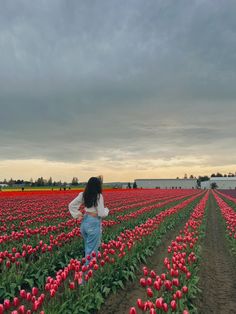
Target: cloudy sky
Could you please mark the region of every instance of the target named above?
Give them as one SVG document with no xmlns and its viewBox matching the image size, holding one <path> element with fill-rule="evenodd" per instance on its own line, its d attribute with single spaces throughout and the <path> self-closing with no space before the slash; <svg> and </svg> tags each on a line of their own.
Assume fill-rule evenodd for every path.
<svg viewBox="0 0 236 314">
<path fill-rule="evenodd" d="M 89 176 L 103 174 L 105 181 L 130 180 L 137 178 L 175 177 L 187 174 L 201 175 L 219 171 L 223 172 L 236 171 L 235 119 L 236 115 L 236 1 L 188 0 L 96 0 L 35 0 L 0 0 L 0 180 L 11 177 L 28 179 L 41 176 L 70 181 L 73 176 L 78 176 L 80 180 L 86 180 Z"/>
</svg>

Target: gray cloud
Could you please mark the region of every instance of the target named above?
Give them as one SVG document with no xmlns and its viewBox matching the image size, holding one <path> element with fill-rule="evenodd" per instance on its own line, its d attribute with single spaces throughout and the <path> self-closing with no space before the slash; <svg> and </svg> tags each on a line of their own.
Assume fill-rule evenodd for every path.
<svg viewBox="0 0 236 314">
<path fill-rule="evenodd" d="M 1 150 L 0 159 L 42 158 L 48 160 L 75 162 L 105 157 L 108 163 L 116 162 L 117 167 L 126 159 L 137 160 L 146 158 L 151 165 L 154 159 L 169 160 L 189 156 L 199 158 L 199 163 L 222 165 L 235 163 L 236 151 L 233 146 L 236 128 L 234 119 L 236 112 L 235 102 L 236 96 L 235 86 L 236 76 L 236 23 L 234 14 L 236 7 L 235 1 L 191 1 L 183 0 L 176 2 L 168 0 L 134 1 L 31 1 L 23 0 L 15 2 L 4 0 L 0 0 L 0 140 Z M 225 154 L 221 153 L 223 147 Z"/>
</svg>

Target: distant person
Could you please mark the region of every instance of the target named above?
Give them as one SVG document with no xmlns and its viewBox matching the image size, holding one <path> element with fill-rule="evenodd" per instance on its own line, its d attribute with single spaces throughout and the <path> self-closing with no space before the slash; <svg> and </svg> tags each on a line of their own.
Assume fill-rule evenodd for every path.
<svg viewBox="0 0 236 314">
<path fill-rule="evenodd" d="M 82 219 L 81 227 L 80 228 L 82 236 L 84 240 L 85 248 L 85 257 L 91 256 L 92 252 L 98 253 L 98 250 L 101 242 L 102 228 L 102 218 L 106 217 L 109 212 L 108 208 L 104 208 L 104 201 L 102 193 L 102 179 L 95 177 L 91 177 L 88 182 L 85 188 L 84 192 L 80 192 L 78 196 L 69 204 L 69 210 L 73 218 L 78 219 Z M 85 215 L 79 209 L 82 204 L 86 205 L 85 206 Z M 87 262 L 88 265 L 88 259 Z"/>
</svg>

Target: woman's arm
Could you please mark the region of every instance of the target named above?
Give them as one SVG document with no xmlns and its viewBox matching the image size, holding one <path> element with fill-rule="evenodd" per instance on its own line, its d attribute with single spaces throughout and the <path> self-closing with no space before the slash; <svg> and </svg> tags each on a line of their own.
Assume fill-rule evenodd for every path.
<svg viewBox="0 0 236 314">
<path fill-rule="evenodd" d="M 104 218 L 104 217 L 108 216 L 109 213 L 109 209 L 104 207 L 104 201 L 103 196 L 101 193 L 100 196 L 98 200 L 97 210 L 98 212 L 98 216 Z"/>
<path fill-rule="evenodd" d="M 79 211 L 79 208 L 83 202 L 83 192 L 81 192 L 75 199 L 71 201 L 68 207 L 69 207 L 69 210 L 73 218 L 77 219 L 78 218 L 82 217 L 83 215 L 81 211 Z"/>
</svg>

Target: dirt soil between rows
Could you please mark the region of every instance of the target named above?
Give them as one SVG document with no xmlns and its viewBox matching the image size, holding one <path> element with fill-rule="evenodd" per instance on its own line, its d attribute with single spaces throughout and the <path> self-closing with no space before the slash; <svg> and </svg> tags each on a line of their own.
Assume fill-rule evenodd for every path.
<svg viewBox="0 0 236 314">
<path fill-rule="evenodd" d="M 140 265 L 139 269 L 136 273 L 137 276 L 137 280 L 126 283 L 125 290 L 120 290 L 115 294 L 113 293 L 108 296 L 105 303 L 97 314 L 128 314 L 131 306 L 136 306 L 136 302 L 138 298 L 143 298 L 145 295 L 145 289 L 139 285 L 139 280 L 142 276 L 142 266 L 145 265 Z M 172 240 L 178 235 L 180 230 L 183 229 L 185 224 L 189 217 L 187 217 L 173 230 L 168 231 L 164 236 L 160 245 L 156 249 L 151 257 L 147 258 L 147 264 L 149 268 L 154 270 L 160 274 L 164 269 L 163 260 L 167 253 L 167 249 Z"/>
<path fill-rule="evenodd" d="M 216 205 L 213 195 L 211 194 L 209 199 L 210 204 L 208 212 L 206 235 L 202 250 L 202 262 L 200 270 L 200 280 L 199 284 L 202 291 L 196 303 L 199 313 L 204 314 L 208 314 L 212 313 L 217 314 L 236 314 L 236 259 L 230 255 L 230 249 L 226 238 L 225 237 L 225 228 L 219 210 Z"/>
</svg>

